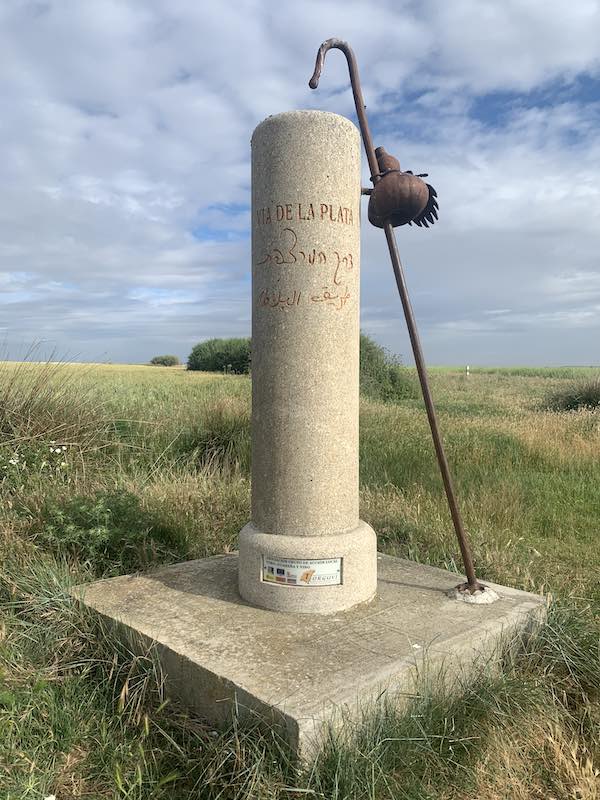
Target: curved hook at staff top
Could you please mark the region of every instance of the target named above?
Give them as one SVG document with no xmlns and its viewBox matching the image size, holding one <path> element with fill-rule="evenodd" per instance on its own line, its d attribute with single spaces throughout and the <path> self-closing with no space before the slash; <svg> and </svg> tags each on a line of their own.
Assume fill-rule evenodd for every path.
<svg viewBox="0 0 600 800">
<path fill-rule="evenodd" d="M 314 72 L 309 82 L 310 89 L 317 89 L 326 54 L 331 49 L 340 49 L 344 54 L 348 64 L 351 85 L 360 128 L 371 174 L 372 183 L 376 183 L 380 177 L 380 172 L 366 114 L 356 59 L 353 50 L 347 42 L 336 38 L 330 38 L 322 43 L 317 53 Z"/>
</svg>

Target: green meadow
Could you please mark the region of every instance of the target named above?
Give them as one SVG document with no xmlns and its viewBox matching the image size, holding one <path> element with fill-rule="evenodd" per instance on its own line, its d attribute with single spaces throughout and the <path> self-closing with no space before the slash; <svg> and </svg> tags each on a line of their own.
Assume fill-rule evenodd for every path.
<svg viewBox="0 0 600 800">
<path fill-rule="evenodd" d="M 429 682 L 406 704 L 377 706 L 362 723 L 331 736 L 312 765 L 297 766 L 275 732 L 231 720 L 229 727 L 216 731 L 167 697 L 154 653 L 134 654 L 70 599 L 70 587 L 93 579 L 235 550 L 238 532 L 249 518 L 250 380 L 244 376 L 210 374 L 163 367 L 0 362 L 0 798 L 27 798 L 241 798 L 378 798 L 591 800 L 600 794 L 600 409 L 550 410 L 548 398 L 579 380 L 599 376 L 593 368 L 529 369 L 431 369 L 430 374 L 441 426 L 477 568 L 483 578 L 548 595 L 548 623 L 526 640 L 506 643 L 501 670 L 492 670 L 449 693 Z M 361 400 L 361 516 L 376 529 L 381 551 L 460 572 L 460 557 L 446 505 L 422 402 L 409 392 L 398 403 Z"/>
</svg>

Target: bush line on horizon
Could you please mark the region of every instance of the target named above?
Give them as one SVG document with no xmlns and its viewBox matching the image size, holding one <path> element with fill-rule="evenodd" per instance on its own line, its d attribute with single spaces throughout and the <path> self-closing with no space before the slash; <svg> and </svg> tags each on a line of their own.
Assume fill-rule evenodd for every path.
<svg viewBox="0 0 600 800">
<path fill-rule="evenodd" d="M 373 339 L 361 331 L 359 353 L 361 394 L 371 399 L 387 402 L 394 402 L 404 399 L 416 399 L 419 394 L 418 386 L 414 376 L 402 366 L 400 358 L 391 354 Z M 240 374 L 249 374 L 251 369 L 251 338 L 235 338 L 225 339 L 213 338 L 196 344 L 188 357 L 187 370 Z"/>
<path fill-rule="evenodd" d="M 178 356 L 174 355 L 159 355 L 154 357 L 150 360 L 149 364 L 153 366 L 164 366 L 169 367 L 176 366 L 180 364 L 180 360 Z"/>
</svg>

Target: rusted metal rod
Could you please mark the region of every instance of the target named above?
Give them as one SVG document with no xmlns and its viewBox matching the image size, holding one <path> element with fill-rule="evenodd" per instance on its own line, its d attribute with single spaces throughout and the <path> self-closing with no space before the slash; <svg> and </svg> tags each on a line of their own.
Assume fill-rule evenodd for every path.
<svg viewBox="0 0 600 800">
<path fill-rule="evenodd" d="M 436 412 L 428 379 L 425 362 L 417 327 L 399 254 L 394 229 L 390 221 L 386 221 L 383 225 L 398 290 L 402 304 L 436 454 L 451 516 L 458 541 L 467 578 L 467 584 L 460 587 L 466 589 L 471 593 L 484 588 L 477 580 L 470 548 L 457 501 L 452 479 L 438 424 Z M 314 73 L 309 82 L 311 89 L 317 89 L 326 53 L 331 49 L 339 49 L 345 54 L 348 63 L 351 84 L 360 128 L 371 173 L 371 179 L 374 185 L 381 179 L 379 167 L 366 115 L 365 108 L 355 55 L 347 42 L 334 38 L 324 41 L 317 54 Z"/>
<path fill-rule="evenodd" d="M 394 229 L 388 221 L 384 228 L 396 281 L 403 308 L 420 383 L 432 437 L 450 511 L 461 553 L 469 590 L 472 592 L 482 587 L 477 580 L 469 544 L 458 505 L 455 491 L 438 424 L 436 412 L 428 379 L 424 357 L 399 254 Z"/>
<path fill-rule="evenodd" d="M 373 182 L 379 180 L 379 168 L 365 110 L 366 108 L 363 97 L 355 55 L 348 43 L 336 38 L 331 38 L 322 43 L 317 54 L 314 72 L 309 82 L 310 89 L 317 89 L 326 54 L 331 49 L 338 49 L 343 52 L 347 60 L 350 76 L 350 81 L 360 128 Z"/>
</svg>

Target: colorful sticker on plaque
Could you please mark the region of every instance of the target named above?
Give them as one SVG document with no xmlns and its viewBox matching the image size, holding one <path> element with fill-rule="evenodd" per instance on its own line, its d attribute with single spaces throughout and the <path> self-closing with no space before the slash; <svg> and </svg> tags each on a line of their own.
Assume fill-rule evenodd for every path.
<svg viewBox="0 0 600 800">
<path fill-rule="evenodd" d="M 262 581 L 266 582 L 289 586 L 308 587 L 338 585 L 342 583 L 342 559 L 340 558 L 302 560 L 298 559 L 274 559 L 263 555 Z"/>
</svg>

